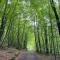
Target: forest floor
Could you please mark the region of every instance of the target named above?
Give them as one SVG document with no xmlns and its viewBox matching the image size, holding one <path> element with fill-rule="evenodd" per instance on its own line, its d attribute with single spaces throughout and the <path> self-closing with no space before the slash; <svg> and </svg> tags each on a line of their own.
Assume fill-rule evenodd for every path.
<svg viewBox="0 0 60 60">
<path fill-rule="evenodd" d="M 0 60 L 55 60 L 55 56 L 46 55 L 35 53 L 37 52 L 33 52 L 22 50 L 20 51 L 16 49 L 14 49 L 8 48 L 10 49 L 2 50 L 0 48 Z M 57 57 L 56 60 L 60 60 L 60 57 Z"/>
<path fill-rule="evenodd" d="M 0 49 L 0 60 L 12 60 L 12 59 L 16 57 L 14 56 L 16 56 L 21 52 L 19 50 L 11 48 L 7 48 L 9 49 Z"/>
</svg>

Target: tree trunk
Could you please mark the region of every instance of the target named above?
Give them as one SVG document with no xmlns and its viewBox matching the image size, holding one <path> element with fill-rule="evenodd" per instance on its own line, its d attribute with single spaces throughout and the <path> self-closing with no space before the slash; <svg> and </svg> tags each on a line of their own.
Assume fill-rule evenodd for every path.
<svg viewBox="0 0 60 60">
<path fill-rule="evenodd" d="M 55 5 L 53 0 L 50 0 L 50 3 L 55 15 L 58 28 L 59 34 L 60 36 L 60 24 L 59 17 L 56 10 Z"/>
<path fill-rule="evenodd" d="M 0 42 L 2 37 L 2 36 L 4 32 L 5 27 L 7 19 L 6 16 L 6 12 L 7 4 L 7 0 L 6 1 L 4 12 L 2 18 L 2 20 L 0 30 Z"/>
</svg>

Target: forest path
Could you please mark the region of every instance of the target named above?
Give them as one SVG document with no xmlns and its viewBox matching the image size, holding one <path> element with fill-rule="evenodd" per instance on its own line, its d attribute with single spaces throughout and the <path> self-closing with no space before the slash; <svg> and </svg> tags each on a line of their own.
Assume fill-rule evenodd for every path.
<svg viewBox="0 0 60 60">
<path fill-rule="evenodd" d="M 18 60 L 39 60 L 38 56 L 34 53 L 28 52 L 23 52 L 19 54 L 19 56 L 15 59 Z"/>
<path fill-rule="evenodd" d="M 23 52 L 23 50 L 16 59 L 17 60 L 55 60 L 55 58 L 56 57 L 52 56 L 40 55 L 35 52 L 25 52 L 27 51 Z M 60 60 L 60 58 L 56 58 L 56 60 Z"/>
<path fill-rule="evenodd" d="M 15 49 L 11 48 L 4 50 L 0 50 L 0 60 L 55 60 L 55 56 L 49 55 L 39 54 L 33 51 L 20 50 Z M 60 60 L 60 57 L 57 57 L 56 60 Z"/>
</svg>

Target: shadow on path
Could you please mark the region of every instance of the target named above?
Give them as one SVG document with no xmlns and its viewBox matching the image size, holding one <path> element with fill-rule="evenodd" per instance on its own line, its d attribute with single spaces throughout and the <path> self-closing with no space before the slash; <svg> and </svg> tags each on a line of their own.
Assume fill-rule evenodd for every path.
<svg viewBox="0 0 60 60">
<path fill-rule="evenodd" d="M 52 56 L 40 55 L 34 52 L 25 52 L 27 51 L 23 52 L 23 50 L 16 59 L 17 60 L 55 60 L 55 56 L 54 58 L 54 56 Z M 60 58 L 57 58 L 56 60 L 60 60 Z"/>
</svg>

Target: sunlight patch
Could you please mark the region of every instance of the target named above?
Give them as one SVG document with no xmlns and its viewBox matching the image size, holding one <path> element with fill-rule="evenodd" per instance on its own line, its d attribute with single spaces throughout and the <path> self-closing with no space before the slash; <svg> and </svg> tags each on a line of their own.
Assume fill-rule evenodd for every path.
<svg viewBox="0 0 60 60">
<path fill-rule="evenodd" d="M 11 0 L 8 0 L 8 4 L 11 4 Z"/>
</svg>

